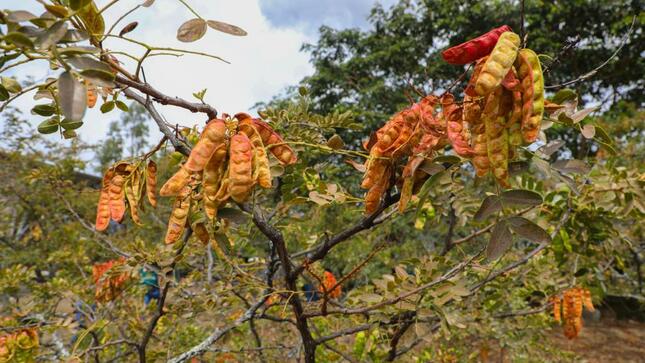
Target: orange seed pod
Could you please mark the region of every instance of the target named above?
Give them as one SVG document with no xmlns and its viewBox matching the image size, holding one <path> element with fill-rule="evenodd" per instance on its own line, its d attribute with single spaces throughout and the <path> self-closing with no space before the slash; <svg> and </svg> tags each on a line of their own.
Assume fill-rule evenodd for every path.
<svg viewBox="0 0 645 363">
<path fill-rule="evenodd" d="M 203 170 L 203 169 L 213 153 L 219 145 L 226 143 L 226 125 L 224 121 L 219 119 L 214 119 L 209 122 L 202 133 L 199 140 L 192 150 L 190 155 L 185 164 L 186 171 L 197 172 Z"/>
<path fill-rule="evenodd" d="M 168 223 L 167 232 L 165 239 L 165 244 L 171 244 L 177 241 L 183 233 L 190 209 L 191 198 L 189 198 L 191 190 L 190 186 L 184 186 L 184 187 L 176 198 L 173 207 L 170 218 Z"/>
<path fill-rule="evenodd" d="M 281 136 L 277 133 L 265 122 L 259 119 L 253 119 L 252 121 L 256 129 L 260 135 L 263 143 L 278 160 L 281 164 L 287 165 L 295 163 L 297 159 L 295 152 L 288 145 L 284 144 L 284 141 Z"/>
<path fill-rule="evenodd" d="M 247 119 L 239 123 L 239 130 L 248 136 L 253 146 L 253 180 L 258 182 L 259 185 L 264 188 L 271 188 L 272 184 L 269 161 L 262 139 L 259 133 L 255 128 L 251 120 Z"/>
<path fill-rule="evenodd" d="M 216 216 L 217 212 L 218 203 L 215 198 L 225 171 L 227 151 L 226 145 L 221 145 L 213 154 L 204 169 L 203 174 L 202 189 L 204 196 L 204 210 L 208 218 L 212 219 Z"/>
<path fill-rule="evenodd" d="M 190 180 L 191 173 L 182 165 L 178 171 L 164 184 L 160 190 L 159 195 L 164 197 L 171 196 L 175 196 L 179 194 L 183 188 L 187 185 Z"/>
<path fill-rule="evenodd" d="M 110 198 L 109 193 L 111 182 L 111 180 L 114 175 L 114 171 L 110 169 L 103 175 L 102 185 L 97 206 L 97 214 L 96 218 L 95 227 L 97 231 L 104 231 L 108 227 L 110 219 Z"/>
<path fill-rule="evenodd" d="M 498 42 L 486 61 L 476 82 L 475 89 L 476 93 L 481 96 L 487 95 L 494 91 L 501 83 L 504 78 L 508 73 L 517 56 L 517 51 L 520 44 L 520 38 L 516 33 L 510 32 L 503 32 L 499 38 Z"/>
<path fill-rule="evenodd" d="M 98 95 L 97 90 L 95 85 L 90 82 L 86 80 L 85 81 L 87 98 L 86 102 L 88 108 L 93 108 L 95 105 L 97 101 Z"/>
<path fill-rule="evenodd" d="M 153 160 L 149 160 L 146 170 L 146 192 L 148 200 L 152 207 L 156 207 L 157 203 L 156 193 L 157 175 L 157 165 Z"/>
<path fill-rule="evenodd" d="M 252 168 L 252 145 L 248 137 L 244 133 L 239 133 L 231 138 L 230 151 L 231 154 L 229 164 L 229 177 L 230 183 L 228 189 L 232 199 L 238 202 L 243 202 L 249 195 L 253 187 Z"/>
<path fill-rule="evenodd" d="M 522 49 L 519 53 L 517 63 L 518 76 L 521 81 L 522 97 L 523 104 L 522 109 L 521 131 L 525 143 L 532 143 L 537 139 L 544 111 L 544 80 L 539 59 L 535 53 L 529 49 Z"/>
<path fill-rule="evenodd" d="M 111 219 L 119 223 L 123 220 L 126 210 L 125 201 L 124 197 L 125 197 L 124 189 L 125 179 L 123 175 L 116 173 L 111 180 L 109 190 L 109 199 L 110 213 Z"/>
</svg>

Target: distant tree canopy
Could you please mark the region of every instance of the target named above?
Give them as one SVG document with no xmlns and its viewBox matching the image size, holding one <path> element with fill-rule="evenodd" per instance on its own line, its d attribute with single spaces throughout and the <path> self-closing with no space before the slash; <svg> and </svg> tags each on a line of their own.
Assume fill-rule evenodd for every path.
<svg viewBox="0 0 645 363">
<path fill-rule="evenodd" d="M 309 53 L 316 72 L 303 80 L 321 113 L 348 107 L 373 128 L 378 125 L 389 115 L 409 103 L 406 94 L 414 94 L 410 84 L 424 92 L 446 87 L 463 72 L 464 68 L 447 64 L 441 58 L 441 50 L 474 37 L 502 24 L 508 24 L 519 34 L 521 5 L 515 0 L 490 1 L 418 0 L 402 0 L 388 10 L 379 5 L 373 8 L 369 19 L 371 26 L 368 30 L 320 28 L 320 40 L 314 44 L 307 44 L 302 48 Z M 548 1 L 527 0 L 524 9 L 528 47 L 541 50 L 549 85 L 556 85 L 589 72 L 610 58 L 628 32 L 634 16 L 637 16 L 631 36 L 619 54 L 588 81 L 571 85 L 584 100 L 607 101 L 627 100 L 642 105 L 645 100 L 642 90 L 645 82 L 639 75 L 645 74 L 643 19 L 644 15 L 641 1 L 625 0 L 605 1 L 595 0 Z"/>
</svg>

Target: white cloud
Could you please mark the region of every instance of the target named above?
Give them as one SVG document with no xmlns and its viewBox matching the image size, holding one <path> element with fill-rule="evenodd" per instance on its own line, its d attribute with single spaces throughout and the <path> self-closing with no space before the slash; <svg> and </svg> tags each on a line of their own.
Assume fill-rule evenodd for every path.
<svg viewBox="0 0 645 363">
<path fill-rule="evenodd" d="M 219 55 L 232 63 L 226 64 L 213 59 L 192 55 L 185 55 L 179 58 L 171 57 L 154 57 L 145 62 L 145 71 L 148 81 L 156 88 L 169 95 L 192 99 L 191 93 L 208 87 L 206 101 L 221 112 L 233 113 L 247 110 L 258 101 L 268 100 L 289 85 L 293 85 L 312 71 L 306 54 L 299 52 L 302 42 L 311 41 L 302 31 L 285 28 L 275 29 L 261 12 L 258 0 L 226 0 L 192 1 L 193 7 L 204 18 L 224 21 L 243 27 L 249 34 L 245 37 L 235 37 L 209 29 L 205 37 L 194 43 L 181 43 L 175 39 L 176 29 L 185 21 L 195 16 L 177 1 L 158 0 L 151 8 L 140 8 L 117 27 L 117 31 L 130 21 L 139 21 L 138 29 L 127 35 L 152 45 L 180 48 Z M 97 108 L 89 111 L 85 118 L 85 124 L 80 130 L 81 138 L 91 142 L 96 142 L 104 138 L 110 120 L 118 118 L 117 110 L 103 116 Z M 170 122 L 190 126 L 205 122 L 205 115 L 191 113 L 172 106 L 160 106 L 160 110 Z M 123 13 L 143 0 L 123 0 L 104 13 L 108 26 Z M 103 44 L 109 49 L 141 54 L 145 49 L 118 39 L 109 39 Z M 20 69 L 18 76 L 29 74 L 41 80 L 47 75 L 47 67 L 41 64 Z M 33 102 L 29 96 L 24 96 L 17 104 L 27 115 Z M 42 12 L 39 3 L 21 4 L 20 8 L 28 8 L 37 14 Z M 0 8 L 17 9 L 15 0 L 0 0 Z M 123 57 L 118 57 L 128 66 L 132 64 Z M 98 1 L 100 6 L 108 1 Z M 41 120 L 34 118 L 34 124 Z"/>
</svg>

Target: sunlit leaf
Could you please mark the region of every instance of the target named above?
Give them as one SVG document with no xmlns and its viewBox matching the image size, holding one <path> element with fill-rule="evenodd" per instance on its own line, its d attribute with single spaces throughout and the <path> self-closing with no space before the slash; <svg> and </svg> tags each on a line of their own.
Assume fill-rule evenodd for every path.
<svg viewBox="0 0 645 363">
<path fill-rule="evenodd" d="M 247 32 L 241 28 L 237 26 L 223 22 L 219 21 L 212 20 L 208 20 L 207 23 L 212 29 L 232 35 L 239 36 L 246 36 Z"/>
<path fill-rule="evenodd" d="M 186 21 L 180 26 L 177 31 L 177 40 L 184 42 L 193 42 L 203 37 L 207 29 L 207 25 L 205 20 L 197 18 Z"/>
<path fill-rule="evenodd" d="M 82 8 L 78 13 L 80 17 L 85 25 L 86 29 L 90 32 L 92 36 L 97 36 L 99 37 L 103 35 L 105 31 L 105 22 L 96 5 L 93 0 L 89 5 Z"/>
<path fill-rule="evenodd" d="M 70 8 L 74 10 L 78 10 L 88 5 L 93 0 L 69 0 L 69 4 Z"/>
<path fill-rule="evenodd" d="M 55 118 L 51 118 L 42 122 L 38 125 L 38 132 L 42 134 L 49 134 L 57 132 L 59 127 L 58 121 L 59 120 Z"/>
<path fill-rule="evenodd" d="M 577 96 L 576 92 L 575 91 L 571 89 L 566 88 L 560 90 L 555 94 L 551 100 L 553 103 L 558 104 L 562 104 L 563 102 L 571 100 L 576 98 Z"/>
<path fill-rule="evenodd" d="M 22 91 L 22 87 L 19 82 L 15 79 L 10 77 L 1 77 L 0 80 L 3 87 L 10 93 L 18 93 Z"/>
<path fill-rule="evenodd" d="M 60 18 L 64 18 L 68 16 L 68 12 L 66 7 L 59 5 L 45 4 L 44 6 L 47 10 L 47 11 L 55 16 Z"/>
<path fill-rule="evenodd" d="M 67 71 L 62 73 L 58 80 L 58 85 L 60 105 L 65 118 L 72 120 L 82 120 L 86 110 L 86 87 L 74 77 L 70 72 Z"/>
<path fill-rule="evenodd" d="M 113 110 L 115 106 L 115 103 L 112 101 L 106 101 L 108 102 L 104 102 L 100 108 L 100 111 L 103 113 L 107 113 Z"/>
<path fill-rule="evenodd" d="M 116 107 L 125 112 L 127 112 L 129 109 L 127 105 L 124 102 L 116 100 L 115 103 Z"/>
</svg>

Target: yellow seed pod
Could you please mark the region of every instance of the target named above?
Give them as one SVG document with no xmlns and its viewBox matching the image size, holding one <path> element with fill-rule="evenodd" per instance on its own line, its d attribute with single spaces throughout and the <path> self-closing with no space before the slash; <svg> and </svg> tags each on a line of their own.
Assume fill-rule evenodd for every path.
<svg viewBox="0 0 645 363">
<path fill-rule="evenodd" d="M 229 164 L 229 183 L 228 190 L 232 199 L 238 202 L 244 202 L 252 190 L 253 185 L 252 168 L 252 145 L 248 137 L 243 133 L 239 133 L 231 138 L 230 151 L 231 154 Z"/>
<path fill-rule="evenodd" d="M 190 180 L 191 173 L 183 166 L 180 166 L 180 168 L 162 187 L 159 193 L 160 196 L 174 196 L 178 195 L 187 184 Z"/>
<path fill-rule="evenodd" d="M 176 197 L 168 224 L 165 240 L 165 244 L 171 244 L 177 241 L 183 233 L 190 209 L 191 198 L 189 198 L 191 190 L 190 186 L 184 186 L 178 196 Z"/>
<path fill-rule="evenodd" d="M 240 122 L 239 127 L 240 131 L 247 135 L 253 146 L 253 180 L 257 182 L 262 188 L 271 188 L 272 184 L 272 181 L 268 156 L 260 134 L 254 126 L 250 118 L 245 120 Z"/>
<path fill-rule="evenodd" d="M 129 207 L 131 216 L 134 223 L 138 225 L 142 225 L 140 217 L 138 213 L 138 207 L 139 199 L 135 177 L 134 173 L 125 184 L 125 195 L 128 202 Z"/>
<path fill-rule="evenodd" d="M 223 144 L 215 151 L 206 165 L 203 172 L 202 190 L 204 198 L 204 210 L 209 219 L 212 219 L 216 216 L 218 204 L 215 198 L 225 173 L 227 150 L 227 146 Z"/>
<path fill-rule="evenodd" d="M 498 87 L 511 68 L 517 56 L 517 52 L 520 44 L 520 38 L 516 33 L 510 32 L 504 32 L 500 37 L 495 47 L 486 61 L 478 78 L 475 87 L 475 91 L 478 95 L 483 96 L 490 94 L 494 89 Z"/>
<path fill-rule="evenodd" d="M 518 76 L 521 81 L 520 86 L 522 93 L 522 116 L 521 125 L 522 135 L 525 143 L 532 143 L 537 139 L 544 111 L 544 80 L 540 62 L 536 53 L 529 49 L 522 49 L 519 53 L 516 65 L 518 72 Z"/>
</svg>

